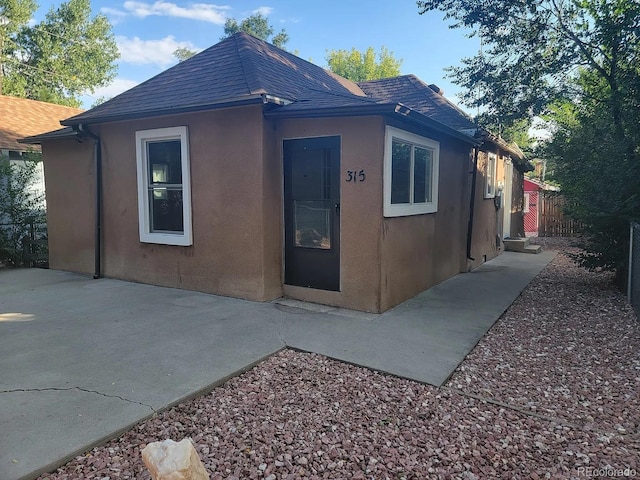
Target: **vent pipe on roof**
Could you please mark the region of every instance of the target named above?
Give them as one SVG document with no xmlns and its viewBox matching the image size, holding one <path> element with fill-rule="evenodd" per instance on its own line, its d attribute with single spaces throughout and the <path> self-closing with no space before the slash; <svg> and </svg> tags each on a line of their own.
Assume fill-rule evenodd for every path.
<svg viewBox="0 0 640 480">
<path fill-rule="evenodd" d="M 439 87 L 435 84 L 429 84 L 428 87 L 434 91 L 436 93 L 442 96 L 444 96 L 444 90 Z"/>
</svg>

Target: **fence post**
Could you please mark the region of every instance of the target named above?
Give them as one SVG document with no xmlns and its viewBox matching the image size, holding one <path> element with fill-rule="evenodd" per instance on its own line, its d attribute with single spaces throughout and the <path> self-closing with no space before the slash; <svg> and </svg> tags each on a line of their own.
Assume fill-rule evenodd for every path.
<svg viewBox="0 0 640 480">
<path fill-rule="evenodd" d="M 30 247 L 29 236 L 24 236 L 22 239 L 22 262 L 24 266 L 31 267 L 30 256 Z"/>
<path fill-rule="evenodd" d="M 638 318 L 640 319 L 640 224 L 638 223 L 632 222 L 632 238 L 630 242 L 630 252 L 629 259 L 630 263 L 629 267 L 628 292 L 629 301 L 633 308 Z"/>
</svg>

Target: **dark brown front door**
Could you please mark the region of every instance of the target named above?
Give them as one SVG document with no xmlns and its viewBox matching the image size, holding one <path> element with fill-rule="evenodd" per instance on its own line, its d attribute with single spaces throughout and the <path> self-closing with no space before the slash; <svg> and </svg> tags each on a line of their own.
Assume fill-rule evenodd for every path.
<svg viewBox="0 0 640 480">
<path fill-rule="evenodd" d="M 285 284 L 328 290 L 340 291 L 340 136 L 289 140 L 284 140 L 284 209 L 285 231 Z"/>
</svg>

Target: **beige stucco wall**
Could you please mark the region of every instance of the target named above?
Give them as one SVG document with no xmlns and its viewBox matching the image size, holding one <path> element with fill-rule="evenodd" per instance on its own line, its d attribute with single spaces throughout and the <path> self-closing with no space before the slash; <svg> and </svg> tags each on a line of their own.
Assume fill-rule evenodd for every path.
<svg viewBox="0 0 640 480">
<path fill-rule="evenodd" d="M 381 310 L 386 310 L 400 303 L 464 270 L 466 266 L 466 231 L 468 215 L 468 204 L 469 146 L 429 131 L 415 132 L 440 143 L 438 212 L 430 214 L 385 218 L 383 224 L 381 277 L 382 289 Z"/>
<path fill-rule="evenodd" d="M 268 300 L 281 295 L 281 289 L 272 269 L 280 254 L 280 239 L 266 224 L 278 219 L 280 207 L 279 194 L 263 189 L 273 187 L 273 174 L 266 172 L 265 167 L 274 167 L 272 157 L 266 163 L 262 155 L 265 145 L 261 105 L 160 118 L 104 124 L 93 128 L 102 139 L 104 200 L 103 231 L 103 274 L 108 277 L 233 296 L 255 300 Z M 136 172 L 135 131 L 173 126 L 188 126 L 192 190 L 193 245 L 186 247 L 141 243 L 139 239 Z M 75 192 L 52 202 L 58 216 L 50 218 L 53 229 L 60 230 L 59 225 L 73 223 L 83 230 L 93 223 L 93 210 L 77 213 L 70 206 L 76 203 Z M 57 166 L 46 172 L 51 184 L 58 184 L 61 175 L 70 175 L 68 182 L 73 186 L 86 172 L 61 172 L 62 160 L 58 158 L 72 151 L 80 163 L 91 162 L 91 154 L 86 148 L 81 151 L 68 146 L 56 145 L 57 153 L 52 151 L 50 163 Z M 66 251 L 52 251 L 52 267 L 67 270 L 78 270 L 72 253 L 76 248 L 76 240 L 72 237 Z"/>
<path fill-rule="evenodd" d="M 381 116 L 313 119 L 263 119 L 261 105 L 141 120 L 110 123 L 92 127 L 102 137 L 104 201 L 103 274 L 109 277 L 264 301 L 282 296 L 371 312 L 381 312 L 468 268 L 466 245 L 471 165 L 470 146 L 437 133 L 400 124 L 393 124 L 440 142 L 439 198 L 438 213 L 394 218 L 383 218 L 384 120 Z M 283 285 L 283 197 L 282 147 L 284 139 L 340 135 L 341 139 L 340 292 L 334 292 Z M 136 169 L 135 131 L 174 126 L 188 126 L 192 185 L 193 245 L 188 247 L 148 244 L 139 242 Z M 50 225 L 51 268 L 93 273 L 94 233 L 93 142 L 45 141 L 44 150 Z M 495 256 L 496 213 L 492 200 L 483 200 L 484 178 L 481 154 L 479 168 L 472 254 L 478 264 Z M 365 170 L 367 181 L 354 183 L 345 182 L 347 170 Z"/>
<path fill-rule="evenodd" d="M 46 191 L 49 257 L 50 268 L 70 271 L 78 273 L 90 274 L 94 273 L 95 213 L 95 167 L 93 142 L 79 143 L 72 139 L 64 139 L 53 142 L 46 142 L 43 146 L 43 159 Z"/>
<path fill-rule="evenodd" d="M 484 198 L 485 182 L 485 176 L 488 154 L 486 150 L 481 150 L 478 155 L 478 169 L 476 183 L 473 230 L 472 234 L 471 255 L 475 260 L 469 260 L 469 269 L 474 268 L 495 257 L 502 252 L 496 245 L 496 236 L 498 233 L 498 223 L 501 212 L 496 210 L 493 198 Z M 498 156 L 497 167 L 497 182 L 501 179 L 500 175 L 502 162 Z M 498 153 L 494 149 L 492 153 Z"/>
<path fill-rule="evenodd" d="M 496 245 L 496 235 L 502 235 L 504 217 L 510 210 L 511 216 L 510 235 L 515 237 L 524 235 L 524 231 L 522 211 L 523 197 L 523 176 L 514 163 L 512 170 L 511 190 L 511 204 L 507 206 L 503 200 L 500 210 L 496 210 L 493 198 L 484 198 L 485 176 L 488 152 L 496 153 L 497 157 L 496 187 L 501 183 L 507 186 L 506 171 L 506 161 L 509 154 L 497 146 L 484 143 L 478 155 L 478 170 L 476 188 L 474 221 L 471 254 L 475 259 L 474 261 L 469 260 L 468 269 L 474 268 L 502 253 L 504 248 L 502 244 Z"/>
<path fill-rule="evenodd" d="M 354 118 L 300 119 L 279 120 L 274 122 L 280 157 L 282 159 L 282 141 L 286 139 L 337 135 L 341 136 L 341 202 L 340 219 L 341 291 L 333 292 L 285 285 L 284 292 L 286 296 L 303 300 L 373 312 L 380 312 L 380 245 L 382 222 L 382 186 L 384 138 L 384 125 L 382 117 L 359 117 Z M 364 170 L 366 175 L 365 182 L 349 183 L 345 182 L 347 170 Z"/>
<path fill-rule="evenodd" d="M 262 201 L 263 213 L 263 250 L 262 267 L 264 274 L 264 299 L 280 298 L 283 294 L 283 231 L 282 227 L 283 221 L 283 177 L 281 144 L 278 140 L 277 129 L 274 122 L 266 121 L 263 125 L 263 139 L 264 165 L 262 171 L 262 185 L 263 197 Z"/>
</svg>

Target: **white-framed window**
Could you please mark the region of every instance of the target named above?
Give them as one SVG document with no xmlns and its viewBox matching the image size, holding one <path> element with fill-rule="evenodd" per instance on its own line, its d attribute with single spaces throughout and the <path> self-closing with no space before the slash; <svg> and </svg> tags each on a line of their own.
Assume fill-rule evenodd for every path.
<svg viewBox="0 0 640 480">
<path fill-rule="evenodd" d="M 528 213 L 530 208 L 530 193 L 526 192 L 524 194 L 524 198 L 523 213 Z"/>
<path fill-rule="evenodd" d="M 140 242 L 185 246 L 192 245 L 192 230 L 190 164 L 187 126 L 175 127 L 136 131 L 136 147 L 139 225 Z"/>
<path fill-rule="evenodd" d="M 393 127 L 387 126 L 385 136 L 384 169 L 384 217 L 391 217 L 424 214 L 437 212 L 438 198 L 439 150 L 439 142 Z"/>
<path fill-rule="evenodd" d="M 485 181 L 484 198 L 494 198 L 496 193 L 497 160 L 497 155 L 494 153 L 488 153 L 487 157 L 487 161 L 485 171 Z"/>
</svg>

